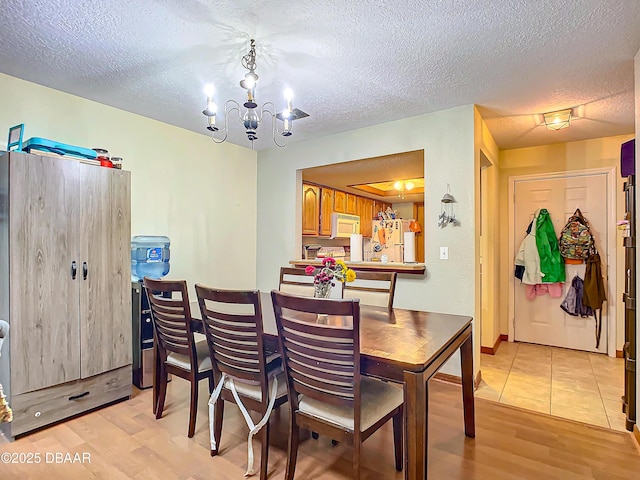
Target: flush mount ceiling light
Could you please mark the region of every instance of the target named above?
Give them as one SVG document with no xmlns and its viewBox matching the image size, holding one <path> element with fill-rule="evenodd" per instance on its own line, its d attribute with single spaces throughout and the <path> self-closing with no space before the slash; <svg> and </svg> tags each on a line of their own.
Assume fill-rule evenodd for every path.
<svg viewBox="0 0 640 480">
<path fill-rule="evenodd" d="M 544 119 L 547 129 L 552 130 L 559 130 L 570 126 L 570 122 L 572 117 L 572 109 L 566 109 L 557 111 L 545 113 L 543 115 Z"/>
<path fill-rule="evenodd" d="M 205 93 L 207 97 L 207 107 L 202 112 L 208 119 L 208 129 L 214 142 L 221 143 L 227 139 L 228 133 L 228 123 L 229 115 L 233 112 L 237 113 L 239 122 L 244 126 L 247 138 L 251 143 L 253 150 L 253 141 L 258 139 L 257 132 L 258 127 L 266 116 L 271 119 L 273 141 L 279 147 L 286 147 L 286 141 L 278 144 L 278 137 L 288 137 L 292 135 L 292 120 L 300 119 L 308 116 L 308 114 L 292 106 L 293 91 L 286 89 L 284 94 L 287 101 L 287 108 L 280 112 L 276 112 L 276 105 L 272 102 L 266 102 L 259 107 L 255 98 L 255 89 L 259 76 L 255 73 L 256 62 L 255 40 L 251 39 L 249 52 L 241 60 L 242 66 L 249 71 L 240 82 L 240 86 L 246 91 L 247 100 L 243 105 L 245 111 L 241 113 L 241 107 L 235 100 L 227 100 L 225 104 L 224 121 L 224 126 L 221 130 L 216 124 L 217 107 L 214 101 L 214 87 L 211 83 L 205 87 Z M 278 129 L 278 122 L 282 122 L 282 129 Z"/>
</svg>

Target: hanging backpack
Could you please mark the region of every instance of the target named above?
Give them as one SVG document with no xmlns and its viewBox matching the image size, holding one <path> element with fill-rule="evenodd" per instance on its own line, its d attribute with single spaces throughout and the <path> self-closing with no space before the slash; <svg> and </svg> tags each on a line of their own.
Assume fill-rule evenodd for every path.
<svg viewBox="0 0 640 480">
<path fill-rule="evenodd" d="M 565 259 L 577 261 L 576 263 L 581 263 L 588 258 L 590 250 L 594 244 L 594 239 L 590 229 L 588 221 L 584 217 L 578 208 L 568 220 L 566 224 L 561 231 L 559 241 L 559 247 L 560 253 Z"/>
</svg>

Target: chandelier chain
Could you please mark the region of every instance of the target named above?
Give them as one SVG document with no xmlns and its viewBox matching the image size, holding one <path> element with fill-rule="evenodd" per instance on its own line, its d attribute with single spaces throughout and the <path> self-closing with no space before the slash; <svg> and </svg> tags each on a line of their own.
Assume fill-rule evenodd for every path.
<svg viewBox="0 0 640 480">
<path fill-rule="evenodd" d="M 250 51 L 245 55 L 242 58 L 241 62 L 244 68 L 248 70 L 253 73 L 256 68 L 256 61 L 255 40 L 251 39 Z"/>
</svg>

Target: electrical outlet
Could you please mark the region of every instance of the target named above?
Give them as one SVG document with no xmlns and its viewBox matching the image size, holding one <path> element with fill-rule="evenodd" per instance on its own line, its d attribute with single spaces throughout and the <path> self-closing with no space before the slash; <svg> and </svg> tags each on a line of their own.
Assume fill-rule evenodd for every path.
<svg viewBox="0 0 640 480">
<path fill-rule="evenodd" d="M 443 260 L 448 260 L 448 247 L 440 247 L 440 259 Z"/>
</svg>

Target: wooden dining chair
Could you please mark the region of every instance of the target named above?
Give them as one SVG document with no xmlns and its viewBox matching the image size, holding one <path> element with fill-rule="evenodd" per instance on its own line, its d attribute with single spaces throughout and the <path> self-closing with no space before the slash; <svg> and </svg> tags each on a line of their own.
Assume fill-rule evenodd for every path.
<svg viewBox="0 0 640 480">
<path fill-rule="evenodd" d="M 262 429 L 262 437 L 260 480 L 267 480 L 269 434 L 269 418 L 271 411 L 287 401 L 287 389 L 280 355 L 267 349 L 263 340 L 263 324 L 259 291 L 219 290 L 196 284 L 195 287 L 215 378 L 216 387 L 210 401 L 210 418 L 213 417 L 213 429 L 211 433 L 211 456 L 217 455 L 221 437 L 225 401 L 236 403 L 241 410 L 249 427 L 249 445 L 254 434 Z M 246 410 L 258 412 L 262 416 L 260 421 L 254 425 Z M 251 453 L 248 463 L 247 475 L 253 474 L 253 457 Z"/>
<path fill-rule="evenodd" d="M 290 293 L 296 295 L 308 296 L 313 297 L 314 293 L 313 276 L 306 275 L 304 268 L 285 267 L 281 267 L 280 271 L 279 290 L 283 292 Z"/>
<path fill-rule="evenodd" d="M 154 366 L 153 397 L 156 419 L 162 418 L 169 374 L 188 380 L 191 384 L 188 438 L 193 437 L 195 430 L 198 396 L 198 385 L 200 380 L 208 379 L 209 383 L 209 391 L 213 391 L 213 374 L 205 335 L 192 332 L 191 315 L 186 281 L 155 280 L 145 277 L 143 281 L 149 301 L 154 329 L 154 339 L 156 359 Z"/>
<path fill-rule="evenodd" d="M 286 474 L 286 479 L 290 480 L 294 477 L 299 439 L 299 427 L 305 428 L 353 445 L 353 479 L 359 479 L 361 443 L 389 420 L 393 418 L 393 427 L 396 469 L 401 472 L 403 465 L 403 392 L 401 388 L 360 374 L 360 343 L 359 339 L 360 309 L 358 299 L 318 299 L 291 295 L 273 290 L 272 298 L 278 333 L 278 340 L 287 381 L 290 405 L 290 433 Z M 317 323 L 327 315 L 327 320 Z"/>
<path fill-rule="evenodd" d="M 351 299 L 358 298 L 361 304 L 366 305 L 385 307 L 391 310 L 393 306 L 397 273 L 395 272 L 380 272 L 358 271 L 354 282 L 345 282 L 343 285 L 343 298 Z"/>
</svg>

